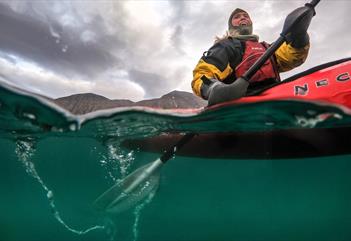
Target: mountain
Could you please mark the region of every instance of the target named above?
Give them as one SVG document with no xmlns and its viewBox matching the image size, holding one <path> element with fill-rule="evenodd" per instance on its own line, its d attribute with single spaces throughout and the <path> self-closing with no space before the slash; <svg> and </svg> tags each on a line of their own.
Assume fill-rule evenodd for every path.
<svg viewBox="0 0 351 241">
<path fill-rule="evenodd" d="M 83 114 L 94 111 L 104 109 L 119 107 L 144 106 L 167 109 L 179 108 L 177 109 L 198 108 L 203 107 L 207 105 L 207 101 L 205 101 L 191 93 L 182 91 L 173 91 L 159 98 L 145 100 L 134 102 L 129 100 L 121 99 L 112 100 L 102 96 L 95 94 L 91 93 L 77 94 L 65 97 L 63 97 L 53 100 L 57 104 L 62 107 L 74 114 Z"/>
<path fill-rule="evenodd" d="M 165 109 L 177 109 L 198 108 L 203 107 L 207 105 L 207 102 L 191 93 L 182 91 L 173 91 L 159 98 L 147 100 L 143 100 L 135 103 L 134 106 L 147 106 Z"/>
</svg>

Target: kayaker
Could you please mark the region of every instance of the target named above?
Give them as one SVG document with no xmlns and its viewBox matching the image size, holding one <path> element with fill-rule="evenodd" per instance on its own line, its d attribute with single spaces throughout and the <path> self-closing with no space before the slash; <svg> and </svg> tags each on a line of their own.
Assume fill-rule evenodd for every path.
<svg viewBox="0 0 351 241">
<path fill-rule="evenodd" d="M 262 55 L 270 45 L 264 42 L 259 42 L 259 37 L 253 33 L 253 26 L 252 21 L 247 11 L 237 8 L 231 14 L 228 21 L 228 30 L 222 38 L 217 37 L 213 46 L 207 51 L 203 55 L 196 66 L 193 72 L 192 88 L 194 93 L 206 100 L 209 100 L 209 105 L 221 102 L 221 98 L 226 100 L 231 99 L 236 99 L 260 89 L 280 81 L 279 73 L 290 70 L 304 63 L 307 57 L 310 45 L 309 40 L 309 36 L 306 29 L 297 27 L 288 35 L 287 40 L 251 79 L 246 83 L 235 82 L 235 80 L 248 70 L 251 65 Z M 225 88 L 230 88 L 225 91 L 218 91 Z M 230 98 L 222 95 L 230 95 Z"/>
</svg>

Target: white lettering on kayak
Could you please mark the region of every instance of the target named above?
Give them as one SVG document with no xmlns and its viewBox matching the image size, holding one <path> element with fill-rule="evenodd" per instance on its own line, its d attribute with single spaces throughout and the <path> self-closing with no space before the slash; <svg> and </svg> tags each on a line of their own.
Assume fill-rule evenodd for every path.
<svg viewBox="0 0 351 241">
<path fill-rule="evenodd" d="M 327 86 L 329 84 L 328 79 L 325 79 L 321 80 L 315 82 L 317 89 L 318 87 Z"/>
<path fill-rule="evenodd" d="M 351 79 L 350 75 L 347 71 L 346 73 L 341 74 L 338 76 L 337 77 L 337 81 L 338 81 L 342 82 L 347 81 Z"/>
<path fill-rule="evenodd" d="M 308 91 L 308 84 L 306 84 L 308 83 L 304 84 L 304 86 L 294 86 L 295 91 L 295 95 L 303 95 L 303 96 L 307 95 Z"/>
<path fill-rule="evenodd" d="M 304 83 L 303 85 L 295 85 L 294 88 L 294 95 L 296 96 L 300 95 L 304 96 L 308 95 L 309 89 L 308 83 Z M 336 81 L 339 82 L 345 82 L 351 80 L 351 76 L 349 72 L 345 72 L 345 73 L 340 74 L 336 77 Z M 314 81 L 317 88 L 328 86 L 330 82 L 329 81 L 328 79 L 324 79 L 320 80 Z"/>
</svg>

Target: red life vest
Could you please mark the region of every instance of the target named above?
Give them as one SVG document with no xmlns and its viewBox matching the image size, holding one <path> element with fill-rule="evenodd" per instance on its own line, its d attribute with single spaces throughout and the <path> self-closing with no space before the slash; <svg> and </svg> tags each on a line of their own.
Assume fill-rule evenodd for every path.
<svg viewBox="0 0 351 241">
<path fill-rule="evenodd" d="M 254 41 L 245 41 L 245 51 L 242 58 L 242 61 L 235 69 L 236 76 L 239 77 L 243 75 L 255 62 L 259 58 L 263 55 L 268 47 L 268 44 L 263 42 L 261 43 Z M 273 79 L 280 80 L 279 74 L 276 68 L 275 58 L 271 57 L 271 58 L 264 63 L 264 64 L 249 81 L 250 83 L 264 81 L 262 80 Z"/>
</svg>

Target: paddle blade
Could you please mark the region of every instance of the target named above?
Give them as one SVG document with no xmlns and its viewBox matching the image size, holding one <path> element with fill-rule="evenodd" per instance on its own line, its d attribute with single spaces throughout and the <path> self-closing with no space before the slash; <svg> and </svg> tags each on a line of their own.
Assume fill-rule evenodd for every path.
<svg viewBox="0 0 351 241">
<path fill-rule="evenodd" d="M 107 212 L 116 213 L 124 211 L 134 206 L 138 203 L 146 198 L 150 194 L 157 189 L 159 184 L 160 172 L 160 167 L 162 166 L 162 162 L 158 158 L 158 160 L 143 166 L 139 168 L 130 174 L 125 178 L 119 181 L 113 186 L 96 199 L 93 205 L 98 211 L 102 211 Z"/>
</svg>

